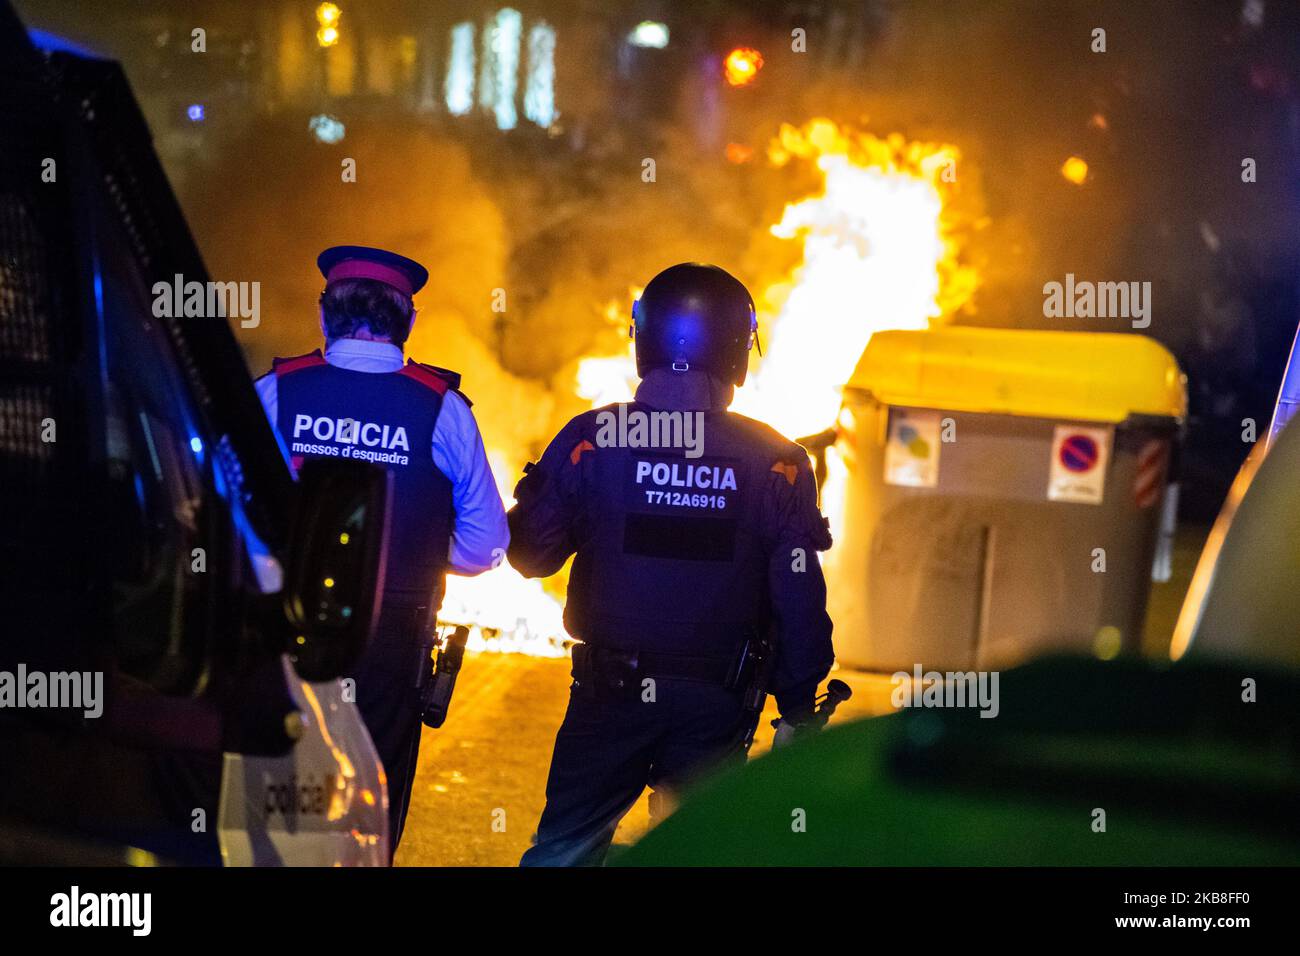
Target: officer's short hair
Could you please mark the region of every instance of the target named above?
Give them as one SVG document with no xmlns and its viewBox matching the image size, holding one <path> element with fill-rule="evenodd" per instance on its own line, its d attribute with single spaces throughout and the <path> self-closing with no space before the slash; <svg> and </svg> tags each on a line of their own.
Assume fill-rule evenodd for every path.
<svg viewBox="0 0 1300 956">
<path fill-rule="evenodd" d="M 363 327 L 368 328 L 372 335 L 389 337 L 394 344 L 403 345 L 409 333 L 413 306 L 412 300 L 401 291 L 385 283 L 366 278 L 351 278 L 330 283 L 322 293 L 320 299 L 321 312 L 327 338 L 332 339 L 350 336 Z"/>
</svg>

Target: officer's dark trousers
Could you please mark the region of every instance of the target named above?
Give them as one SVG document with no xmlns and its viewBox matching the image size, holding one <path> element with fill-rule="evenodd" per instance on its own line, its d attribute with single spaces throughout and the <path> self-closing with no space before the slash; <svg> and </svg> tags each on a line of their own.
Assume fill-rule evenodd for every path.
<svg viewBox="0 0 1300 956">
<path fill-rule="evenodd" d="M 384 607 L 377 623 L 375 634 L 355 669 L 357 703 L 367 729 L 374 743 L 385 770 L 389 804 L 389 854 L 395 854 L 403 829 L 415 775 L 422 724 L 415 683 L 421 656 L 421 642 L 427 610 Z"/>
<path fill-rule="evenodd" d="M 601 865 L 621 817 L 632 807 L 647 785 L 675 791 L 701 773 L 727 761 L 743 759 L 735 745 L 737 733 L 744 718 L 740 693 L 717 684 L 660 678 L 655 680 L 655 701 L 646 703 L 640 694 L 614 693 L 603 688 L 573 685 L 565 718 L 558 733 L 546 790 L 547 802 L 538 826 L 536 844 L 524 854 L 521 866 Z"/>
</svg>

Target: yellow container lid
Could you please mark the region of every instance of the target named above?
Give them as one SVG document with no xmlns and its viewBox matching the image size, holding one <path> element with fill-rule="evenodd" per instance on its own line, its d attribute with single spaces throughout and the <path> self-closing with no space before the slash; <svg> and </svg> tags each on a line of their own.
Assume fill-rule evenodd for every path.
<svg viewBox="0 0 1300 956">
<path fill-rule="evenodd" d="M 867 390 L 885 404 L 963 411 L 1119 423 L 1132 414 L 1183 418 L 1186 412 L 1185 379 L 1173 356 L 1154 339 L 1135 334 L 948 327 L 923 331 L 884 331 L 873 334 L 847 386 Z"/>
</svg>

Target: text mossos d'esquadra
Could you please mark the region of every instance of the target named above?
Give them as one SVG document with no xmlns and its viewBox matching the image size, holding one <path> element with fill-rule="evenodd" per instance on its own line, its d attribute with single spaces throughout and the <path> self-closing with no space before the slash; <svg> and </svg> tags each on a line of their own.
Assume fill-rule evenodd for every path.
<svg viewBox="0 0 1300 956">
<path fill-rule="evenodd" d="M 346 418 L 338 419 L 298 414 L 295 418 L 290 452 L 294 454 L 313 454 L 349 458 L 377 463 L 408 465 L 409 461 L 410 444 L 405 427 Z M 302 440 L 304 435 L 315 438 L 320 444 Z"/>
<path fill-rule="evenodd" d="M 56 893 L 51 898 L 50 925 L 59 928 L 89 927 L 94 928 L 128 927 L 135 936 L 148 936 L 151 931 L 151 894 L 146 892 L 127 893 L 83 892 L 74 884 L 67 893 Z"/>
<path fill-rule="evenodd" d="M 86 718 L 99 718 L 103 711 L 103 672 L 48 672 L 28 669 L 25 664 L 19 663 L 14 671 L 0 670 L 0 709 L 64 709 L 81 710 Z"/>
</svg>

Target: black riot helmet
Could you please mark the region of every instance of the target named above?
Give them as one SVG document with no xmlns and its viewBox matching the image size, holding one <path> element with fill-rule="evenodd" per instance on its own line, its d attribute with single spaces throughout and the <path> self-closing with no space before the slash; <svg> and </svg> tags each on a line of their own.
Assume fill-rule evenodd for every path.
<svg viewBox="0 0 1300 956">
<path fill-rule="evenodd" d="M 695 263 L 682 263 L 664 270 L 652 279 L 633 307 L 633 329 L 638 375 L 642 377 L 651 369 L 668 366 L 681 371 L 696 368 L 707 370 L 726 383 L 743 386 L 747 372 L 748 354 L 756 334 L 755 304 L 744 284 L 717 266 Z"/>
</svg>

